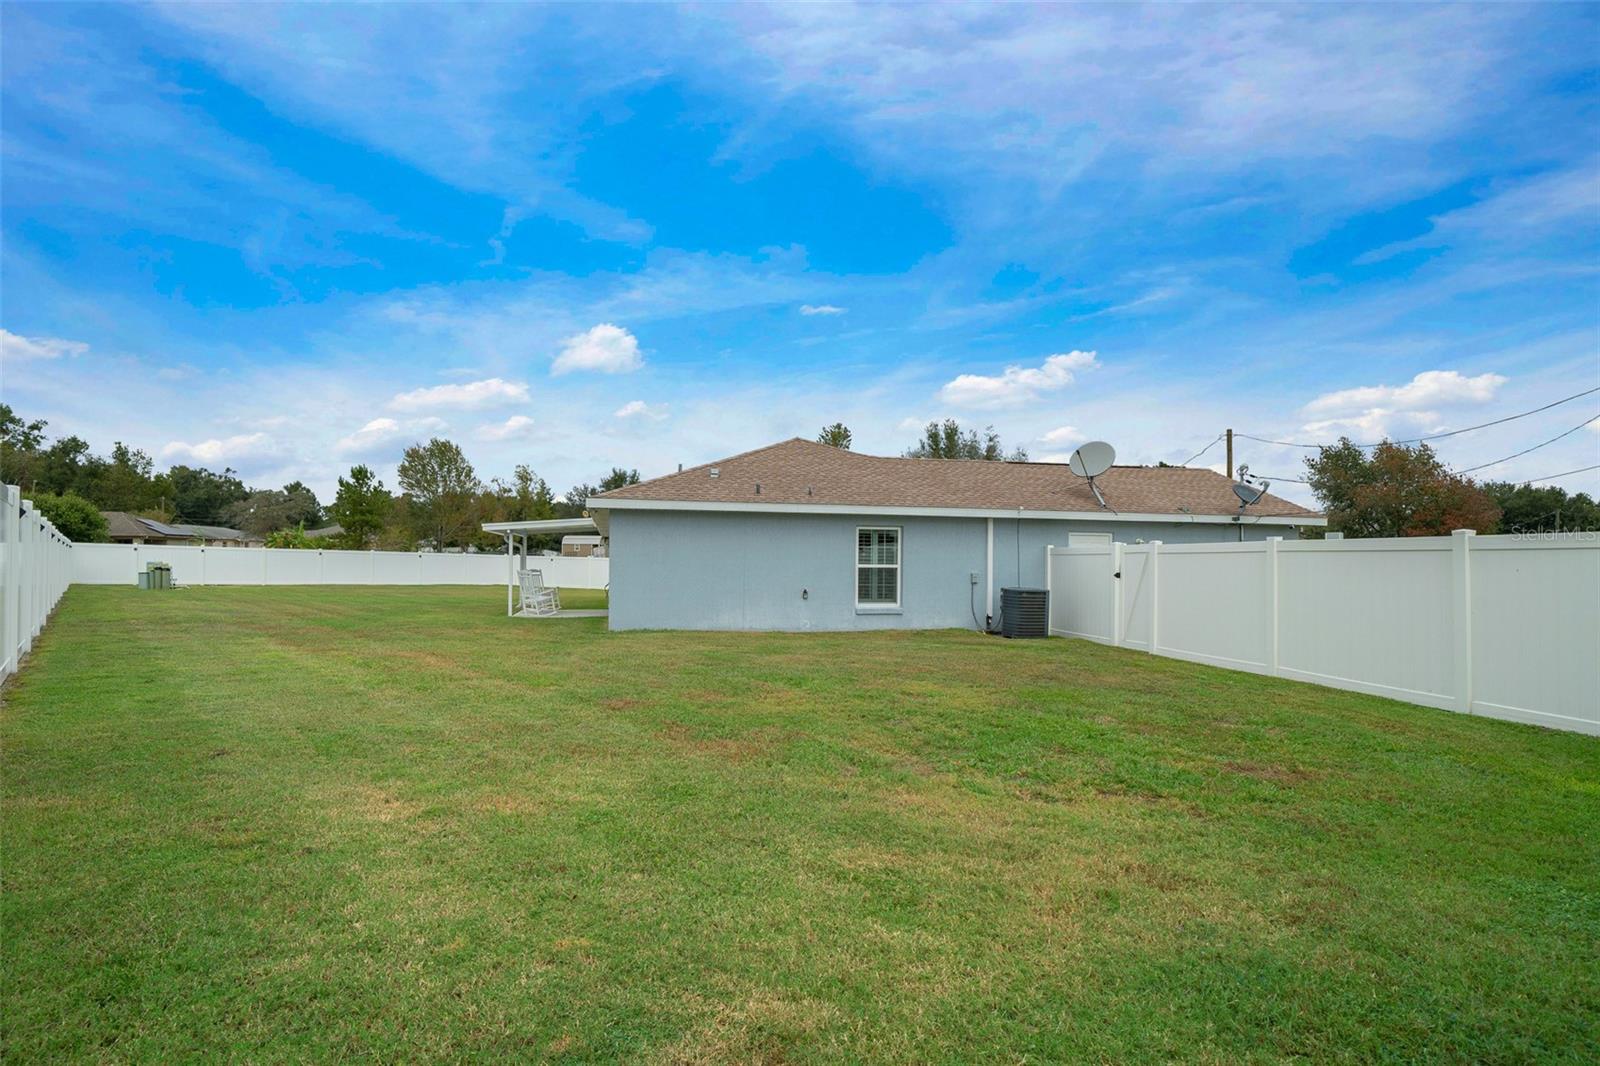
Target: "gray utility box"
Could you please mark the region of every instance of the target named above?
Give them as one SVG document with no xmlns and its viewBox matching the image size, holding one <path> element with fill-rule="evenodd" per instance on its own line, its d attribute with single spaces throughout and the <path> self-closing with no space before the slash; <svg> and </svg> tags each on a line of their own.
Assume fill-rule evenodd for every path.
<svg viewBox="0 0 1600 1066">
<path fill-rule="evenodd" d="M 1049 624 L 1049 593 L 1047 589 L 1036 588 L 1010 587 L 1001 589 L 1001 634 L 1007 638 L 1044 638 L 1048 636 Z"/>
</svg>

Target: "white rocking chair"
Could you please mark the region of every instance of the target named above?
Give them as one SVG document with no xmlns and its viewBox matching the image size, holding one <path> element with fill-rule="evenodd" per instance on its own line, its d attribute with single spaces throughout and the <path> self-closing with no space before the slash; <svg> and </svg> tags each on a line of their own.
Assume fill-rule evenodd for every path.
<svg viewBox="0 0 1600 1066">
<path fill-rule="evenodd" d="M 558 590 L 544 585 L 541 570 L 524 569 L 519 571 L 520 593 L 520 607 L 516 614 L 524 616 L 548 616 L 557 614 L 561 610 Z"/>
</svg>

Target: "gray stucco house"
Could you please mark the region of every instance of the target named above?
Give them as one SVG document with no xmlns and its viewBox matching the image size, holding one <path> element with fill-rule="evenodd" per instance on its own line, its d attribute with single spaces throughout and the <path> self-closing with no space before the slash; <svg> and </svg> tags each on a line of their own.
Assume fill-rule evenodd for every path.
<svg viewBox="0 0 1600 1066">
<path fill-rule="evenodd" d="M 797 438 L 588 498 L 589 511 L 610 545 L 610 628 L 781 630 L 980 627 L 998 608 L 998 589 L 1010 585 L 1044 586 L 1047 545 L 1159 539 L 1167 543 L 1295 538 L 1302 527 L 1326 525 L 1322 515 L 1268 494 L 1242 511 L 1227 478 L 1211 470 L 1117 465 L 1096 479 L 1106 506 L 1065 465 L 874 457 Z"/>
</svg>

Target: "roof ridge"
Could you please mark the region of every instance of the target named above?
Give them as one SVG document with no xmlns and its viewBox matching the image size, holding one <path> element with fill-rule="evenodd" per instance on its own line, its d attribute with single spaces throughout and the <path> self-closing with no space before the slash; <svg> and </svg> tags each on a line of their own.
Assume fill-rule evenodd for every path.
<svg viewBox="0 0 1600 1066">
<path fill-rule="evenodd" d="M 655 484 L 669 479 L 718 466 L 723 463 L 744 458 L 797 442 L 813 443 L 797 436 L 714 460 L 681 469 L 605 492 L 596 493 L 602 497 L 608 497 L 632 489 Z M 826 445 L 818 446 L 831 447 Z"/>
</svg>

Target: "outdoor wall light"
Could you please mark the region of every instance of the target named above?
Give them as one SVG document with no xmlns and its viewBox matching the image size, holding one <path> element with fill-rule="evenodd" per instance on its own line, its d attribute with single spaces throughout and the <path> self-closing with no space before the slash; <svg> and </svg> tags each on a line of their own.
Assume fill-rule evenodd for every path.
<svg viewBox="0 0 1600 1066">
<path fill-rule="evenodd" d="M 802 600 L 807 600 L 809 595 L 808 589 L 802 588 Z"/>
</svg>

